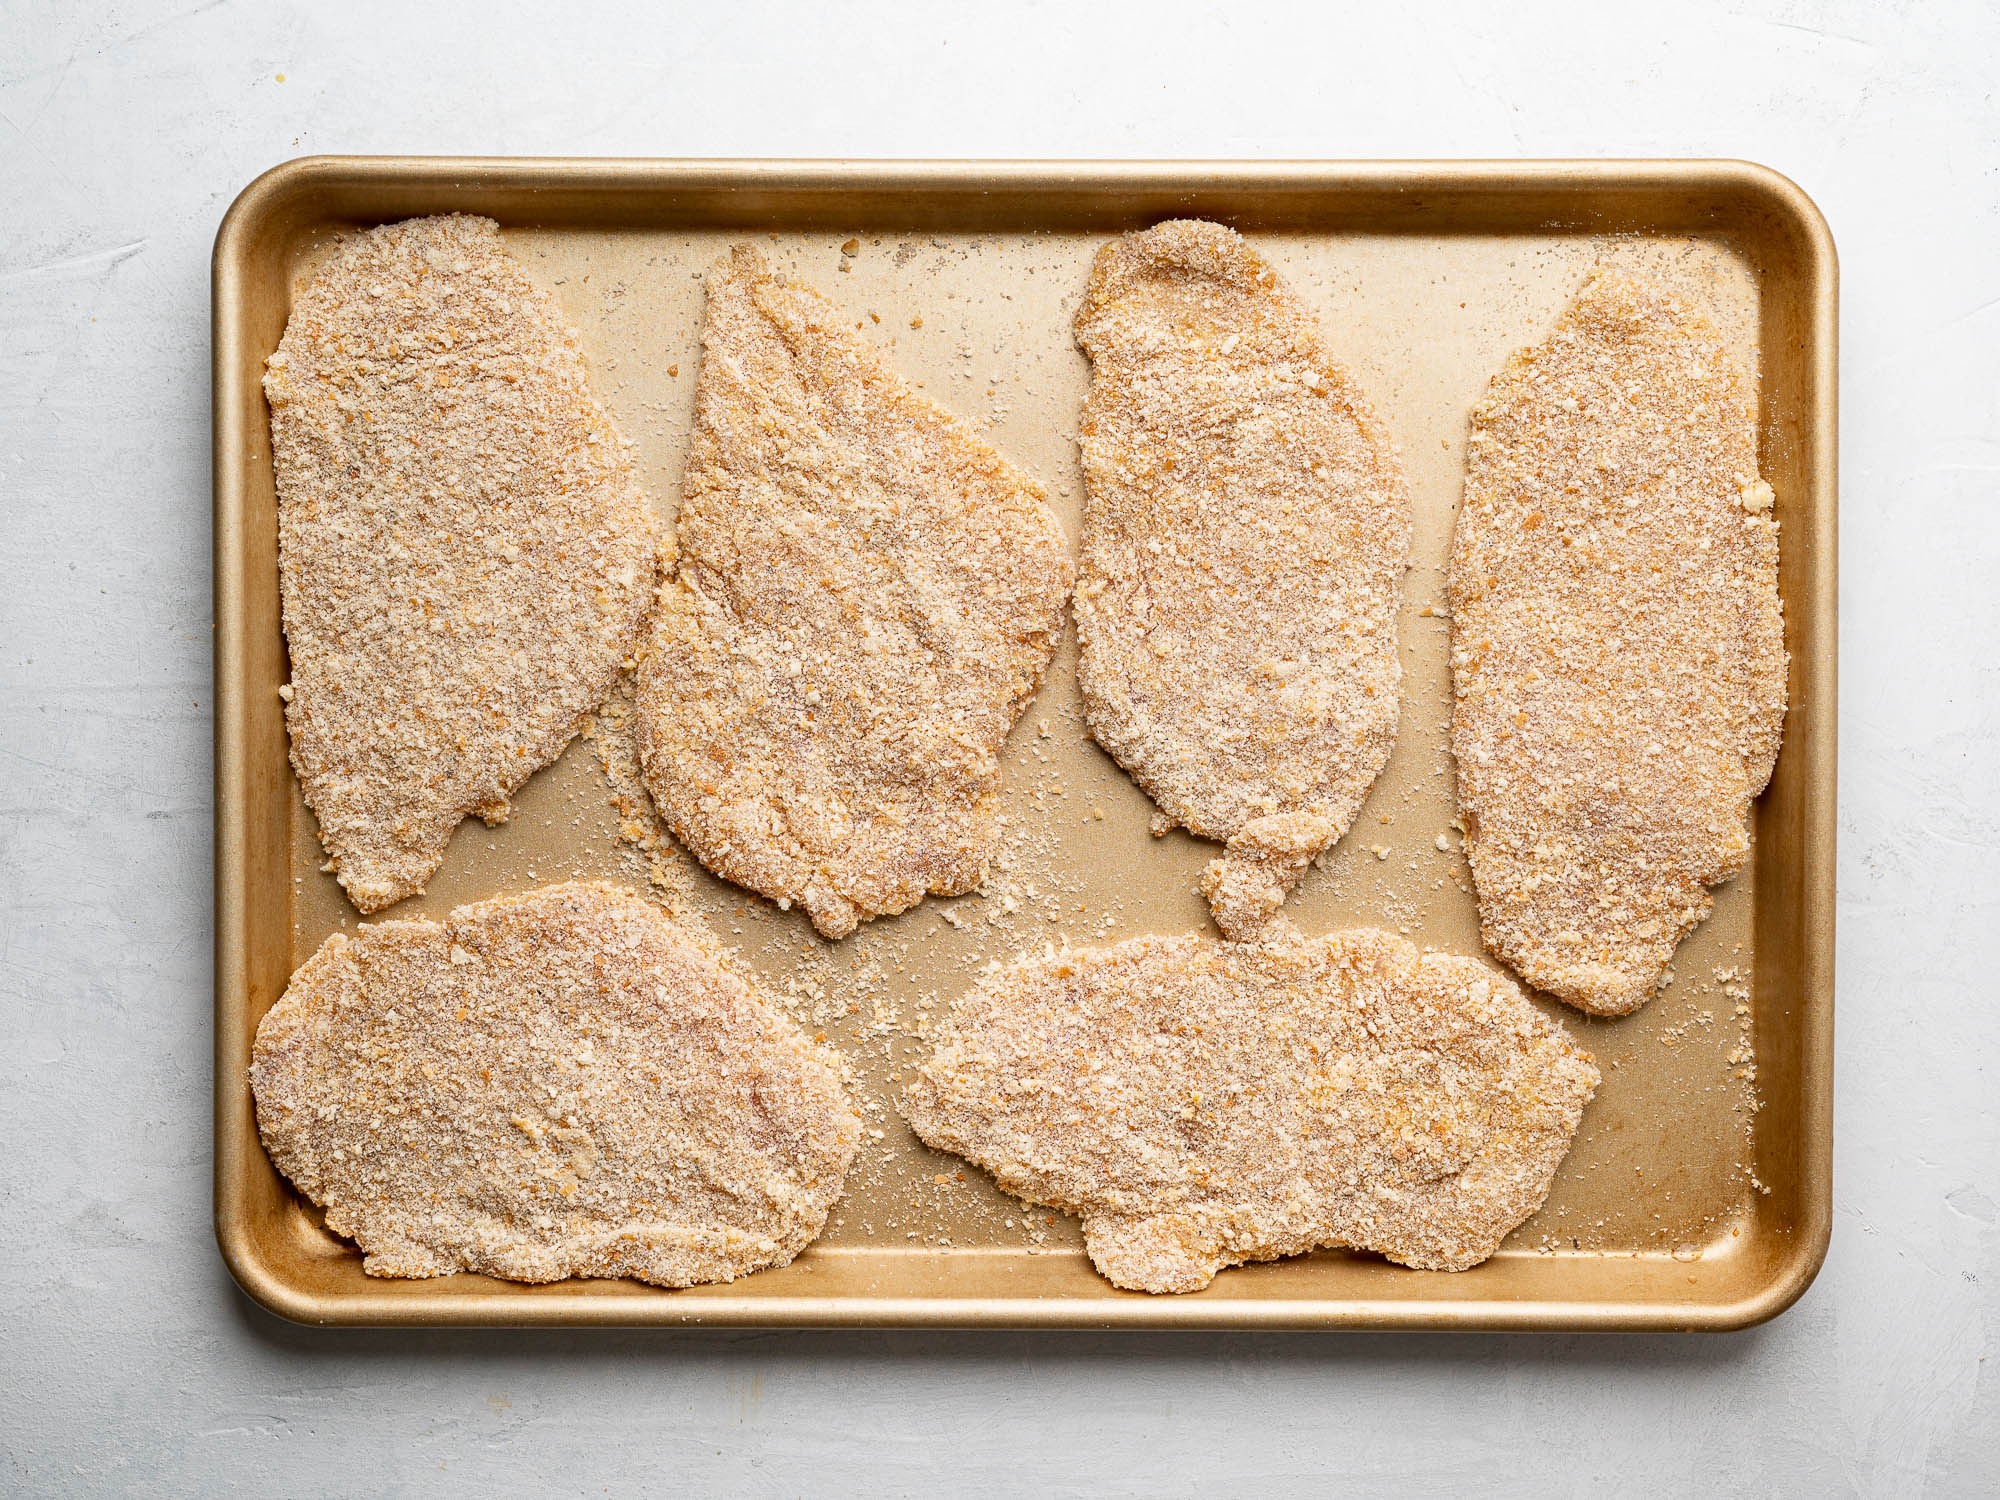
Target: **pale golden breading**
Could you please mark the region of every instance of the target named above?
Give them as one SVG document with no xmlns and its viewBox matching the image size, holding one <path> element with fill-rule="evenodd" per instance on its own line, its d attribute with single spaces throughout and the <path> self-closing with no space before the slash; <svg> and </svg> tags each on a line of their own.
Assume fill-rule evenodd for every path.
<svg viewBox="0 0 2000 1500">
<path fill-rule="evenodd" d="M 844 1064 L 804 1036 L 747 973 L 635 895 L 606 884 L 565 884 L 458 908 L 443 921 L 386 921 L 327 938 L 258 1027 L 251 1074 L 261 1135 L 277 1168 L 324 1209 L 328 1227 L 358 1242 L 370 1275 L 425 1278 L 467 1270 L 532 1283 L 571 1277 L 633 1277 L 667 1287 L 725 1280 L 788 1262 L 819 1234 L 859 1143 L 861 1125 L 846 1094 Z"/>
<path fill-rule="evenodd" d="M 1099 1270 L 1117 1286 L 1160 1293 L 1201 1290 L 1221 1267 L 1339 1245 L 1374 1251 L 1415 1268 L 1457 1270 L 1477 1264 L 1542 1203 L 1600 1077 L 1594 1063 L 1510 981 L 1472 960 L 1425 952 L 1395 935 L 1362 928 L 1309 939 L 1280 922 L 1255 944 L 1145 936 L 1106 949 L 1054 952 L 993 971 L 955 1007 L 901 1105 L 921 1139 L 987 1167 L 1007 1192 L 1083 1216 L 1087 1250 Z"/>
<path fill-rule="evenodd" d="M 342 245 L 300 294 L 265 376 L 277 487 L 281 600 L 292 671 L 287 712 L 293 762 L 332 865 L 357 908 L 368 913 L 421 890 L 465 815 L 504 820 L 512 791 L 562 752 L 636 643 L 654 591 L 659 540 L 628 447 L 590 391 L 578 340 L 555 303 L 508 254 L 492 221 L 453 216 L 405 221 L 365 231 Z"/>
<path fill-rule="evenodd" d="M 1753 385 L 1714 328 L 1682 299 L 1646 281 L 1603 272 L 1592 277 L 1546 342 L 1515 354 L 1475 410 L 1449 579 L 1458 796 L 1486 945 L 1533 985 L 1592 1013 L 1627 1014 L 1652 996 L 1678 943 L 1713 907 L 1708 888 L 1738 873 L 1748 856 L 1750 805 L 1766 784 L 1777 756 L 1787 695 L 1772 489 L 1758 476 Z"/>
<path fill-rule="evenodd" d="M 1173 220 L 1110 242 L 1098 252 L 1075 332 L 1093 367 L 1080 433 L 1087 498 L 1076 598 L 1081 683 L 1093 736 L 1138 780 L 1162 811 L 1156 832 L 1177 824 L 1227 847 L 1203 876 L 1202 889 L 1227 937 L 1247 938 L 1277 910 L 1309 861 L 1341 837 L 1394 746 L 1401 679 L 1394 622 L 1410 545 L 1410 498 L 1390 438 L 1350 374 L 1327 356 L 1311 313 L 1237 233 L 1214 223 Z"/>
<path fill-rule="evenodd" d="M 711 871 L 787 905 L 799 901 L 824 935 L 844 937 L 861 919 L 904 910 L 929 894 L 961 894 L 982 880 L 997 839 L 998 750 L 1048 666 L 1073 572 L 1060 528 L 1040 489 L 903 380 L 824 297 L 771 273 L 756 250 L 742 246 L 710 278 L 694 434 L 679 521 L 680 571 L 665 584 L 637 686 L 637 728 L 646 783 L 671 830 Z"/>
</svg>

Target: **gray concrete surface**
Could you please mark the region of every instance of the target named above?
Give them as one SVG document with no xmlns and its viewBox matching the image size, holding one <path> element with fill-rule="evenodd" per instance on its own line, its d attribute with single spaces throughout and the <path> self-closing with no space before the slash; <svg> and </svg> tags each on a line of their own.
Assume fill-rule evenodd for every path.
<svg viewBox="0 0 2000 1500">
<path fill-rule="evenodd" d="M 1343 20 L 1321 5 L 628 5 L 561 22 L 521 5 L 0 3 L 0 1249 L 0 1489 L 25 1494 L 1011 1494 L 1980 1495 L 2000 1490 L 1996 1070 L 2000 1057 L 2000 139 L 2000 14 L 1978 2 L 1617 5 L 1371 6 Z M 1738 1336 L 1689 1338 L 426 1334 L 308 1332 L 269 1319 L 233 1291 L 208 1234 L 210 799 L 207 254 L 222 209 L 256 171 L 292 155 L 338 151 L 747 155 L 1741 155 L 1779 166 L 1819 199 L 1844 255 L 1842 741 L 1837 1227 L 1825 1273 L 1776 1324 Z"/>
</svg>

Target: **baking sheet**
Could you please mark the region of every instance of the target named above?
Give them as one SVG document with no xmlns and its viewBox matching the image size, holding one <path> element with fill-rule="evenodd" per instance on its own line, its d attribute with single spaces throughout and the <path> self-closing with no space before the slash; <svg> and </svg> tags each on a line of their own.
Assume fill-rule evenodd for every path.
<svg viewBox="0 0 2000 1500">
<path fill-rule="evenodd" d="M 1824 1251 L 1830 1121 L 1833 567 L 1832 248 L 1811 205 L 1774 174 L 1732 164 L 1155 166 L 521 163 L 314 160 L 281 168 L 245 192 L 219 237 L 216 263 L 218 727 L 217 1216 L 224 1253 L 250 1293 L 288 1316 L 327 1322 L 606 1322 L 1256 1325 L 1726 1326 L 1770 1316 L 1803 1290 Z M 423 1282 L 377 1281 L 271 1169 L 256 1139 L 243 1070 L 256 1021 L 327 933 L 355 926 L 285 762 L 268 433 L 256 381 L 297 283 L 354 226 L 450 208 L 487 213 L 580 330 L 599 394 L 638 449 L 655 507 L 671 516 L 692 416 L 705 269 L 742 238 L 843 306 L 901 370 L 1043 484 L 1074 540 L 1082 497 L 1074 434 L 1089 370 L 1069 333 L 1090 257 L 1106 235 L 1182 212 L 1240 227 L 1317 312 L 1331 351 L 1354 371 L 1398 441 L 1415 500 L 1415 541 L 1399 627 L 1407 675 L 1397 750 L 1345 838 L 1301 882 L 1284 912 L 1307 932 L 1370 923 L 1459 954 L 1482 952 L 1451 796 L 1444 574 L 1470 407 L 1511 350 L 1541 338 L 1591 267 L 1603 261 L 1665 280 L 1706 307 L 1760 378 L 1764 470 L 1777 492 L 1793 694 L 1785 750 L 1758 815 L 1753 860 L 1675 957 L 1673 984 L 1636 1016 L 1602 1021 L 1542 1000 L 1597 1057 L 1606 1077 L 1545 1207 L 1486 1266 L 1453 1276 L 1336 1251 L 1224 1272 L 1206 1293 L 1167 1299 L 1115 1291 L 1088 1267 L 1074 1220 L 1003 1196 L 983 1173 L 914 1140 L 891 1101 L 930 1028 L 983 965 L 1031 949 L 1209 927 L 1196 878 L 1217 847 L 1180 832 L 1153 839 L 1148 801 L 1084 732 L 1071 633 L 1004 753 L 1002 850 L 986 886 L 824 942 L 804 918 L 710 877 L 660 835 L 642 796 L 616 803 L 612 776 L 629 753 L 616 701 L 558 763 L 529 781 L 504 827 L 463 824 L 428 892 L 381 915 L 409 917 L 558 879 L 604 877 L 639 887 L 738 948 L 803 1022 L 850 1058 L 870 1135 L 824 1237 L 793 1265 L 727 1286 L 670 1292 L 619 1281 L 520 1287 L 470 1275 Z"/>
</svg>

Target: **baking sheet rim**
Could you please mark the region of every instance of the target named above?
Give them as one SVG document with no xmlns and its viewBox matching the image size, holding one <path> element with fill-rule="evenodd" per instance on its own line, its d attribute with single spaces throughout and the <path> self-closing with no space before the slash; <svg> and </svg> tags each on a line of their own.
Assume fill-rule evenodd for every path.
<svg viewBox="0 0 2000 1500">
<path fill-rule="evenodd" d="M 1736 160 L 1668 160 L 1171 162 L 726 160 L 317 156 L 281 163 L 247 185 L 221 220 L 212 261 L 215 656 L 215 934 L 214 1213 L 219 1250 L 242 1290 L 270 1312 L 306 1324 L 470 1326 L 626 1325 L 977 1327 L 1689 1329 L 1740 1329 L 1772 1318 L 1800 1298 L 1823 1264 L 1831 1233 L 1836 624 L 1837 259 L 1827 222 L 1798 185 L 1768 167 Z M 1801 1020 L 1801 1225 L 1771 1274 L 1754 1294 L 1730 1302 L 1258 1299 L 825 1298 L 666 1293 L 614 1298 L 543 1288 L 526 1298 L 509 1286 L 433 1299 L 379 1292 L 322 1296 L 295 1287 L 267 1264 L 244 1216 L 240 1180 L 249 1152 L 260 1151 L 247 1086 L 234 1062 L 247 1028 L 250 897 L 244 808 L 251 781 L 243 668 L 247 622 L 240 564 L 245 501 L 241 321 L 241 274 L 261 225 L 286 197 L 322 187 L 591 192 L 722 190 L 955 192 L 1057 185 L 1194 195 L 1205 189 L 1345 189 L 1370 192 L 1566 190 L 1585 193 L 1709 186 L 1749 192 L 1803 233 L 1810 311 L 1805 377 L 1807 506 L 1787 524 L 1806 527 L 1818 559 L 1812 588 L 1786 610 L 1811 610 L 1816 650 L 1801 659 L 1787 749 L 1805 758 L 1800 992 L 1814 1001 Z"/>
</svg>

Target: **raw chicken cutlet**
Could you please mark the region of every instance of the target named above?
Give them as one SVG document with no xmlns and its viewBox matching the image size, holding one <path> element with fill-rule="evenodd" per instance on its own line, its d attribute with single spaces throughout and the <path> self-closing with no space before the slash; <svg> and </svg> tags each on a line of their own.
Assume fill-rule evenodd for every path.
<svg viewBox="0 0 2000 1500">
<path fill-rule="evenodd" d="M 379 226 L 343 244 L 300 295 L 265 376 L 277 487 L 281 602 L 292 676 L 285 691 L 292 760 L 334 871 L 357 908 L 368 913 L 422 890 L 464 816 L 503 821 L 512 792 L 561 753 L 635 646 L 655 588 L 658 539 L 627 445 L 591 393 L 577 338 L 552 300 L 507 253 L 492 221 L 453 215 Z"/>
<path fill-rule="evenodd" d="M 1218 925 L 1229 938 L 1248 938 L 1278 909 L 1308 863 L 1343 834 L 1394 745 L 1401 675 L 1394 622 L 1410 545 L 1410 499 L 1390 438 L 1351 376 L 1327 356 L 1311 313 L 1237 233 L 1214 223 L 1174 220 L 1111 242 L 1100 250 L 1074 327 L 1093 369 L 1080 432 L 1087 497 L 1076 598 L 1081 684 L 1092 733 L 1157 803 L 1156 834 L 1178 825 L 1226 845 L 1201 880 Z"/>
<path fill-rule="evenodd" d="M 1480 1263 L 1542 1203 L 1600 1077 L 1591 1059 L 1505 979 L 1472 960 L 1419 951 L 1403 938 L 1365 928 L 1308 939 L 1281 922 L 1256 944 L 1146 936 L 1106 949 L 1051 953 L 993 972 L 954 1009 L 901 1105 L 922 1140 L 985 1166 L 1007 1192 L 1083 1216 L 1087 1251 L 1100 1272 L 1119 1287 L 1160 1293 L 1201 1290 L 1223 1266 L 1338 1245 L 1374 1251 L 1415 1268 L 1458 1270 Z"/>
<path fill-rule="evenodd" d="M 680 570 L 665 585 L 637 684 L 638 737 L 645 780 L 669 828 L 710 871 L 788 905 L 800 902 L 821 934 L 841 938 L 863 919 L 907 909 L 928 894 L 962 894 L 983 879 L 997 836 L 998 749 L 1043 676 L 1058 637 L 1073 570 L 1059 525 L 1039 488 L 902 379 L 826 299 L 771 272 L 755 249 L 742 247 L 710 277 L 694 435 L 679 520 Z"/>
<path fill-rule="evenodd" d="M 1456 525 L 1449 588 L 1455 704 L 1452 733 L 1460 810 L 1486 945 L 1532 985 L 1591 1013 L 1627 1014 L 1654 994 L 1677 945 L 1713 908 L 1708 888 L 1738 873 L 1749 854 L 1751 804 L 1769 780 L 1781 739 L 1787 685 L 1773 489 L 1758 476 L 1754 387 L 1716 330 L 1681 298 L 1640 279 L 1597 273 L 1543 344 L 1516 353 L 1474 410 L 1464 497 Z"/>
<path fill-rule="evenodd" d="M 251 1077 L 261 1135 L 277 1168 L 325 1210 L 326 1225 L 360 1245 L 369 1275 L 422 1278 L 471 1271 L 532 1283 L 571 1277 L 631 1277 L 671 1288 L 732 1278 L 788 1262 L 819 1234 L 859 1143 L 861 1125 L 846 1095 L 844 1064 L 805 1036 L 741 969 L 636 896 L 606 884 L 565 884 L 458 908 L 443 921 L 388 921 L 327 938 L 257 1029 Z"/>
</svg>

